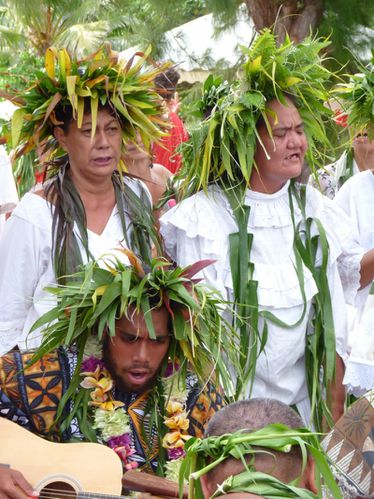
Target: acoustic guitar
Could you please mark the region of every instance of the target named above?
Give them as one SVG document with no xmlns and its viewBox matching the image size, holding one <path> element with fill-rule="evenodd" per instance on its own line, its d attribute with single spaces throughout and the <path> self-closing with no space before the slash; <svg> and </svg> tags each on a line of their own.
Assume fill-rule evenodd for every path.
<svg viewBox="0 0 374 499">
<path fill-rule="evenodd" d="M 113 450 L 103 445 L 94 443 L 55 443 L 47 441 L 5 418 L 0 417 L 0 465 L 8 466 L 21 472 L 26 479 L 39 494 L 39 499 L 90 499 L 94 498 L 107 499 L 124 499 L 130 496 L 120 496 L 123 485 L 127 489 L 145 493 L 140 497 L 179 497 L 177 484 L 164 478 L 139 472 L 135 470 L 129 471 L 124 475 L 121 460 Z M 183 497 L 187 499 L 187 489 Z"/>
<path fill-rule="evenodd" d="M 41 498 L 90 498 L 99 497 L 103 499 L 117 497 L 121 494 L 123 469 L 119 456 L 111 449 L 103 445 L 94 443 L 69 443 L 63 444 L 50 442 L 39 437 L 15 423 L 0 417 L 0 464 L 8 466 L 21 472 Z"/>
</svg>

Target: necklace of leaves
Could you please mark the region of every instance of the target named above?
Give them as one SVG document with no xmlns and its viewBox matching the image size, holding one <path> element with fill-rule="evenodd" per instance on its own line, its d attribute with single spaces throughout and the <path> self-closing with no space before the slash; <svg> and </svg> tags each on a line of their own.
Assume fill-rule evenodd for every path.
<svg viewBox="0 0 374 499">
<path fill-rule="evenodd" d="M 54 180 L 47 189 L 55 189 L 59 194 L 59 203 L 53 214 L 53 224 L 52 228 L 54 253 L 54 265 L 56 276 L 60 277 L 69 275 L 77 270 L 78 265 L 82 263 L 82 258 L 78 243 L 78 239 L 82 242 L 88 261 L 93 259 L 88 246 L 88 239 L 84 206 L 70 176 L 68 163 L 62 165 Z M 159 238 L 156 231 L 150 202 L 143 189 L 138 196 L 124 181 L 121 173 L 113 173 L 112 179 L 118 211 L 123 231 L 123 238 L 128 248 L 132 250 L 143 261 L 147 263 L 151 262 L 151 240 L 157 249 L 158 254 L 161 254 L 161 247 Z M 79 235 L 75 234 L 74 227 L 76 223 Z"/>
<path fill-rule="evenodd" d="M 328 244 L 325 231 L 320 221 L 315 218 L 307 218 L 305 213 L 306 193 L 305 185 L 298 188 L 291 182 L 289 190 L 290 214 L 294 229 L 294 238 L 293 247 L 295 259 L 295 268 L 303 301 L 303 309 L 299 319 L 294 324 L 287 324 L 268 311 L 259 311 L 257 292 L 258 283 L 253 279 L 254 265 L 250 260 L 250 256 L 253 239 L 253 234 L 248 233 L 248 224 L 250 207 L 243 204 L 245 188 L 241 187 L 224 190 L 228 199 L 238 227 L 238 232 L 229 235 L 230 261 L 234 294 L 234 324 L 239 332 L 240 342 L 240 351 L 246 354 L 239 357 L 237 368 L 239 373 L 236 389 L 236 398 L 249 382 L 251 392 L 255 378 L 257 358 L 266 346 L 268 329 L 267 320 L 283 328 L 295 328 L 304 320 L 307 307 L 304 283 L 303 264 L 310 270 L 317 285 L 318 292 L 313 301 L 314 313 L 312 321 L 314 334 L 306 334 L 305 363 L 306 376 L 311 406 L 311 418 L 317 430 L 321 430 L 322 419 L 323 415 L 329 424 L 333 424 L 331 415 L 324 394 L 326 390 L 327 402 L 331 401 L 329 386 L 334 377 L 335 369 L 335 339 L 331 300 L 327 278 Z M 294 211 L 294 198 L 301 211 L 302 220 L 296 225 Z M 316 254 L 319 246 L 322 252 L 322 264 L 316 268 Z M 259 316 L 264 319 L 262 331 L 259 330 Z M 312 235 L 312 225 L 317 228 L 319 233 Z M 321 386 L 320 378 L 321 368 L 323 372 L 323 386 Z"/>
</svg>

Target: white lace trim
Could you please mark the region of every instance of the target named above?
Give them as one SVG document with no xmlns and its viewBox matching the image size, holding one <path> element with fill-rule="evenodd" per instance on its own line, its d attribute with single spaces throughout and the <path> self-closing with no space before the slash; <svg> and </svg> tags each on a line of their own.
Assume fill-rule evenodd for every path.
<svg viewBox="0 0 374 499">
<path fill-rule="evenodd" d="M 366 392 L 374 389 L 374 362 L 370 363 L 369 360 L 367 363 L 357 360 L 350 358 L 347 363 L 346 370 L 343 382 L 346 386 L 349 393 L 351 393 L 357 397 L 363 396 Z"/>
</svg>

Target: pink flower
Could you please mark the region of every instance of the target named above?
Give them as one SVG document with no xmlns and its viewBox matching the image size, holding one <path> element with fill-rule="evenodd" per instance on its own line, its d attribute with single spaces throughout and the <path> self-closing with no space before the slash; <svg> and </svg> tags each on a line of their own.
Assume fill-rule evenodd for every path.
<svg viewBox="0 0 374 499">
<path fill-rule="evenodd" d="M 185 456 L 185 453 L 182 447 L 177 447 L 179 448 L 169 448 L 167 451 L 168 456 L 169 460 L 175 460 Z"/>
<path fill-rule="evenodd" d="M 103 361 L 93 356 L 91 356 L 86 359 L 82 361 L 81 367 L 81 371 L 84 372 L 94 373 L 98 367 L 101 369 L 105 368 L 105 365 Z"/>
<path fill-rule="evenodd" d="M 180 366 L 179 365 L 177 362 L 169 360 L 166 368 L 164 377 L 169 377 L 173 374 L 178 371 Z"/>
<path fill-rule="evenodd" d="M 124 433 L 123 435 L 112 437 L 107 441 L 109 447 L 113 448 L 125 446 L 129 446 L 131 442 L 131 441 L 130 437 L 128 433 Z"/>
<path fill-rule="evenodd" d="M 128 458 L 134 454 L 135 454 L 135 450 L 131 449 L 131 448 L 128 444 L 121 446 L 112 448 L 114 449 L 114 450 L 118 455 L 123 463 L 126 470 L 134 469 L 138 467 L 138 463 L 129 460 Z"/>
</svg>

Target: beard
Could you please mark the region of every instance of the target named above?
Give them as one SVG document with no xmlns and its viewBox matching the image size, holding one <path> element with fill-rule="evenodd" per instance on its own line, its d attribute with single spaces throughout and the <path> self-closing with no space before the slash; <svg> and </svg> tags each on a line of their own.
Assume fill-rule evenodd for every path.
<svg viewBox="0 0 374 499">
<path fill-rule="evenodd" d="M 157 381 L 163 362 L 161 361 L 159 367 L 153 376 L 149 378 L 146 382 L 140 385 L 135 386 L 131 383 L 127 383 L 117 366 L 107 346 L 107 339 L 103 346 L 103 360 L 107 369 L 111 376 L 116 388 L 120 391 L 124 393 L 143 393 L 148 390 L 154 387 Z M 148 365 L 134 365 L 130 367 L 133 369 L 148 369 Z"/>
</svg>

